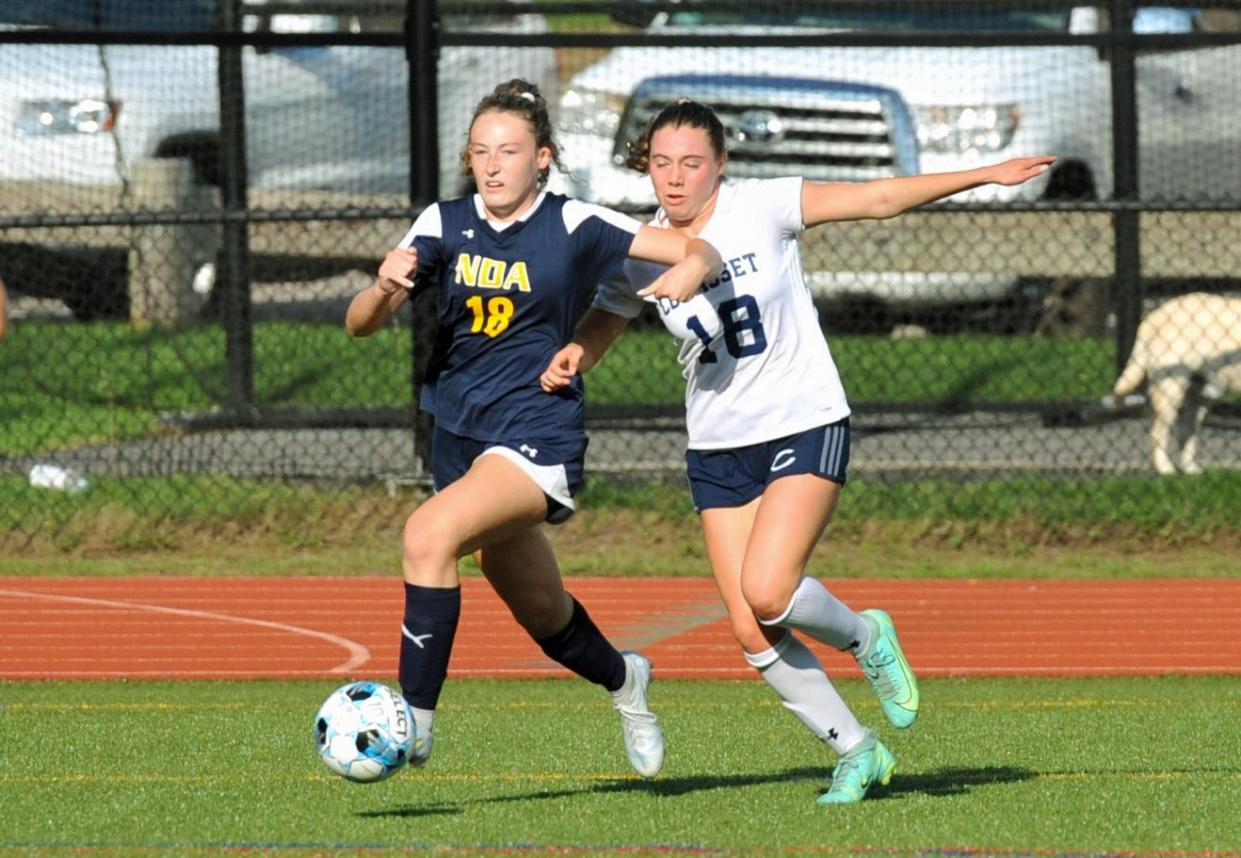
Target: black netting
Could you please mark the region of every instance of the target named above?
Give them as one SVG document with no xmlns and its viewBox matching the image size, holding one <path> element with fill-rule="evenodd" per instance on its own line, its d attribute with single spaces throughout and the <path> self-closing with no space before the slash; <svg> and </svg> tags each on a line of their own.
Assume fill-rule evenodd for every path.
<svg viewBox="0 0 1241 858">
<path fill-rule="evenodd" d="M 1196 343 L 1151 372 L 1176 383 L 1117 400 L 1109 396 L 1145 314 L 1180 295 L 1241 295 L 1241 5 L 1081 6 L 1052 2 L 813 2 L 435 3 L 400 0 L 10 0 L 0 5 L 0 270 L 8 294 L 7 335 L 0 352 L 0 506 L 13 511 L 0 525 L 21 538 L 64 522 L 66 496 L 38 488 L 57 467 L 77 471 L 99 492 L 156 499 L 146 514 L 174 515 L 185 492 L 275 491 L 286 485 L 396 485 L 423 480 L 427 424 L 416 416 L 416 389 L 429 349 L 433 303 L 404 309 L 387 333 L 352 341 L 342 329 L 344 310 L 425 203 L 469 190 L 458 160 L 474 104 L 499 81 L 524 76 L 549 97 L 564 157 L 551 188 L 644 216 L 653 206 L 649 180 L 623 167 L 624 144 L 662 103 L 687 95 L 715 106 L 729 131 L 730 174 L 851 181 L 970 168 L 1017 155 L 1053 153 L 1059 160 L 1047 176 L 1014 189 L 990 185 L 892 220 L 830 224 L 805 233 L 801 249 L 811 291 L 854 407 L 856 481 L 1135 477 L 1161 471 L 1241 468 L 1237 305 L 1194 297 L 1159 336 Z M 684 444 L 682 386 L 675 346 L 652 315 L 640 317 L 590 379 L 591 473 L 678 477 Z M 1170 421 L 1167 457 L 1152 449 L 1151 426 Z"/>
</svg>

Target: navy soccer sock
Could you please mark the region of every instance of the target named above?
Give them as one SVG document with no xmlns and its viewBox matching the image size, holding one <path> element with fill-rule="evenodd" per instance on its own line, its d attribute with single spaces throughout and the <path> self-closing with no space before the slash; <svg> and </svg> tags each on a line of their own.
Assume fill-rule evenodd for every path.
<svg viewBox="0 0 1241 858">
<path fill-rule="evenodd" d="M 409 704 L 416 709 L 434 710 L 447 674 L 449 660 L 461 609 L 461 587 L 445 588 L 429 588 L 404 583 L 405 605 L 401 636 L 399 667 L 399 679 L 403 695 Z"/>
<path fill-rule="evenodd" d="M 580 676 L 613 692 L 619 690 L 623 685 L 628 671 L 622 655 L 604 636 L 593 622 L 584 607 L 572 596 L 573 610 L 568 624 L 558 632 L 546 637 L 535 639 L 546 655 Z"/>
</svg>

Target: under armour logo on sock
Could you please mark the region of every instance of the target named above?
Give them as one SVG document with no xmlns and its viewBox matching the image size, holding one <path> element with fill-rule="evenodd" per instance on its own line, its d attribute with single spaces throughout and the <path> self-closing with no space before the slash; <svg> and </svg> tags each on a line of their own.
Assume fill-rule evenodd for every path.
<svg viewBox="0 0 1241 858">
<path fill-rule="evenodd" d="M 827 735 L 829 739 L 835 740 L 839 738 L 838 732 L 833 728 L 829 728 Z"/>
<path fill-rule="evenodd" d="M 401 627 L 402 634 L 410 640 L 421 649 L 425 649 L 423 641 L 430 639 L 433 635 L 429 633 L 422 635 L 414 635 L 403 623 Z"/>
</svg>

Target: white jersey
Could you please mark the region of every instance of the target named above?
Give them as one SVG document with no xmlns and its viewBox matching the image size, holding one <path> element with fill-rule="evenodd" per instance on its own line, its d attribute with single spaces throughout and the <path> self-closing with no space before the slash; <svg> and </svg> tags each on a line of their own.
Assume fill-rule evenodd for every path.
<svg viewBox="0 0 1241 858">
<path fill-rule="evenodd" d="M 765 442 L 838 421 L 851 413 L 803 273 L 797 242 L 803 227 L 801 213 L 802 178 L 723 182 L 712 217 L 698 236 L 716 246 L 725 262 L 720 277 L 704 284 L 690 301 L 682 303 L 660 298 L 657 308 L 666 327 L 682 343 L 680 359 L 685 368 L 689 449 L 723 449 Z M 625 262 L 623 274 L 601 284 L 593 305 L 628 318 L 637 317 L 644 303 L 635 293 L 651 283 L 666 267 L 630 259 Z M 660 208 L 651 225 L 668 229 L 667 214 Z"/>
</svg>

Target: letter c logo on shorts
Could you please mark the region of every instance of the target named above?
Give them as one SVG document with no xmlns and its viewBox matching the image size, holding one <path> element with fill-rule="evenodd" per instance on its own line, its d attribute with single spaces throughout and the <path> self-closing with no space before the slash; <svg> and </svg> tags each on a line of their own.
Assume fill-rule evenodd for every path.
<svg viewBox="0 0 1241 858">
<path fill-rule="evenodd" d="M 776 472 L 784 469 L 794 464 L 796 460 L 794 449 L 786 448 L 779 451 L 773 459 L 770 469 L 771 472 Z"/>
</svg>

